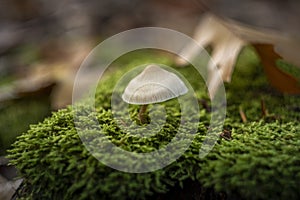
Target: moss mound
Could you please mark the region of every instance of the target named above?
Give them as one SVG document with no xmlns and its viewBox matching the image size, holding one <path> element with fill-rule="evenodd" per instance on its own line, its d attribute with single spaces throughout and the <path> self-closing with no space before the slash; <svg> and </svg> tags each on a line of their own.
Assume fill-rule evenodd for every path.
<svg viewBox="0 0 300 200">
<path fill-rule="evenodd" d="M 245 197 L 248 199 L 298 199 L 300 195 L 299 187 L 300 181 L 300 173 L 299 169 L 300 159 L 297 155 L 300 150 L 300 128 L 298 124 L 293 122 L 282 124 L 278 121 L 270 123 L 259 121 L 240 126 L 232 129 L 235 138 L 230 141 L 224 141 L 213 150 L 206 158 L 199 175 L 201 180 L 205 186 L 212 186 L 219 190 L 225 191 L 230 197 Z"/>
<path fill-rule="evenodd" d="M 296 199 L 300 197 L 298 187 L 300 183 L 300 151 L 299 98 L 281 95 L 271 90 L 264 76 L 253 51 L 246 49 L 241 55 L 231 84 L 227 86 L 227 116 L 224 127 L 226 133 L 232 133 L 226 139 L 220 138 L 214 149 L 203 159 L 199 159 L 199 150 L 208 128 L 211 115 L 209 108 L 210 103 L 206 94 L 204 84 L 192 67 L 176 69 L 185 76 L 193 87 L 200 103 L 200 122 L 196 123 L 197 131 L 192 143 L 182 156 L 166 167 L 150 173 L 127 173 L 118 171 L 106 166 L 93 157 L 83 145 L 75 128 L 73 118 L 74 111 L 71 107 L 58 111 L 41 123 L 31 126 L 29 131 L 20 136 L 10 151 L 11 162 L 19 169 L 20 174 L 24 179 L 24 184 L 20 193 L 21 197 L 33 199 L 163 199 L 172 196 L 176 199 L 194 198 L 199 199 L 230 199 L 234 198 L 257 199 L 280 199 L 285 198 Z M 171 64 L 170 59 L 165 59 L 162 55 L 151 52 L 143 53 L 132 53 L 130 59 L 120 58 L 115 66 L 127 65 L 109 73 L 97 89 L 96 100 L 96 112 L 89 112 L 88 116 L 95 116 L 100 126 L 101 130 L 111 142 L 128 151 L 144 153 L 162 148 L 171 141 L 177 130 L 180 117 L 180 108 L 176 99 L 162 104 L 165 108 L 167 115 L 166 122 L 162 128 L 155 136 L 147 137 L 137 137 L 119 129 L 118 122 L 114 119 L 110 106 L 110 98 L 115 84 L 125 71 L 142 63 L 153 62 Z M 107 144 L 100 138 L 96 137 L 100 130 L 98 126 L 89 126 L 88 130 L 82 136 L 99 148 Z M 138 106 L 130 106 L 128 110 L 132 119 L 137 120 Z M 261 105 L 262 99 L 270 113 L 262 117 Z M 241 108 L 247 117 L 248 122 L 243 123 L 239 114 Z M 120 159 L 125 162 L 120 156 L 114 154 L 105 159 Z M 88 112 L 83 102 L 80 106 L 82 112 Z M 186 123 L 182 128 L 188 130 L 192 124 Z M 86 117 L 86 123 L 94 124 Z M 183 194 L 174 196 L 181 190 Z M 138 60 L 133 62 L 128 60 Z"/>
</svg>

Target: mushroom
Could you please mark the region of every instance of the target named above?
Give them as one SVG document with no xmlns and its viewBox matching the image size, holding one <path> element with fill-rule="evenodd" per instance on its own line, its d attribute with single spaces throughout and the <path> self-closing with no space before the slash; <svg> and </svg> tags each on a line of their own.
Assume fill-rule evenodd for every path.
<svg viewBox="0 0 300 200">
<path fill-rule="evenodd" d="M 166 101 L 187 93 L 188 89 L 182 80 L 178 76 L 173 73 L 163 69 L 157 65 L 151 64 L 146 67 L 143 71 L 129 82 L 122 96 L 123 101 L 130 104 L 141 105 L 138 116 L 140 121 L 142 124 L 146 123 L 146 112 L 148 104 L 158 103 Z"/>
</svg>

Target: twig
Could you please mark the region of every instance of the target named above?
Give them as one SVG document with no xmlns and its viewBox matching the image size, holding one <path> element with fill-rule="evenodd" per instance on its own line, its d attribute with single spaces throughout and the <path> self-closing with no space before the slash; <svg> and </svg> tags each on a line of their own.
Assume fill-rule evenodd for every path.
<svg viewBox="0 0 300 200">
<path fill-rule="evenodd" d="M 268 116 L 268 110 L 266 109 L 265 102 L 262 98 L 261 101 L 261 105 L 262 117 L 264 117 Z"/>
<path fill-rule="evenodd" d="M 231 140 L 232 138 L 231 134 L 232 136 L 231 131 L 227 130 L 225 130 L 220 134 L 220 138 L 221 137 L 227 140 Z"/>
<path fill-rule="evenodd" d="M 243 107 L 239 107 L 239 113 L 241 117 L 243 123 L 246 123 L 247 122 L 247 118 L 242 108 Z"/>
</svg>

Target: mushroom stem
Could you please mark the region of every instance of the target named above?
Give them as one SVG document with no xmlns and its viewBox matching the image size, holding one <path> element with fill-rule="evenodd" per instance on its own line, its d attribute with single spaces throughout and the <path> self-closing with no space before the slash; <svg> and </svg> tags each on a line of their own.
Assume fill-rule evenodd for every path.
<svg viewBox="0 0 300 200">
<path fill-rule="evenodd" d="M 146 103 L 145 105 L 141 105 L 138 115 L 139 119 L 141 123 L 141 124 L 145 124 L 147 120 L 146 119 L 146 111 L 148 106 Z"/>
</svg>

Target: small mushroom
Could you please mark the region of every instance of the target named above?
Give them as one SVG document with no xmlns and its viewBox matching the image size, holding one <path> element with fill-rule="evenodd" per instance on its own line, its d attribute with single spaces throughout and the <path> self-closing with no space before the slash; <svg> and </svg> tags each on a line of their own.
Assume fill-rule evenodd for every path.
<svg viewBox="0 0 300 200">
<path fill-rule="evenodd" d="M 141 105 L 138 116 L 140 121 L 142 124 L 146 123 L 146 114 L 147 106 L 150 104 L 162 102 L 175 98 L 188 92 L 188 89 L 182 80 L 178 76 L 173 73 L 163 69 L 157 65 L 151 64 L 145 68 L 142 72 L 130 81 L 125 90 L 121 98 L 126 102 L 130 104 Z"/>
</svg>

